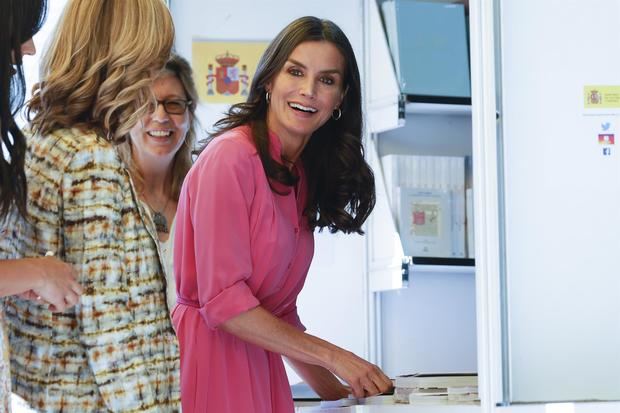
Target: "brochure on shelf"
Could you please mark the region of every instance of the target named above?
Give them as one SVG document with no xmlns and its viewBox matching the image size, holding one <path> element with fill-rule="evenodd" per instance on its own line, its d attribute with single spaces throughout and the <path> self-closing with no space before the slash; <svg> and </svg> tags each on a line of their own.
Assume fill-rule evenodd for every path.
<svg viewBox="0 0 620 413">
<path fill-rule="evenodd" d="M 404 253 L 411 256 L 450 257 L 452 253 L 452 220 L 450 191 L 433 189 L 401 188 L 399 190 L 400 206 L 399 227 Z"/>
</svg>

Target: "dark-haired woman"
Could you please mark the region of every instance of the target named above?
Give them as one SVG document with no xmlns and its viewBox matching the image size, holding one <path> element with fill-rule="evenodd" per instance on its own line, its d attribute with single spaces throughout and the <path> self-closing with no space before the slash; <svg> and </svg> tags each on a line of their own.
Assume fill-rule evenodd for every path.
<svg viewBox="0 0 620 413">
<path fill-rule="evenodd" d="M 0 0 L 0 25 L 3 35 L 0 45 L 0 222 L 0 297 L 17 294 L 39 301 L 43 305 L 49 305 L 52 310 L 60 311 L 77 303 L 81 288 L 75 279 L 76 275 L 72 267 L 52 257 L 21 259 L 10 259 L 20 257 L 21 248 L 18 233 L 26 213 L 26 183 L 24 171 L 25 140 L 13 117 L 24 101 L 25 84 L 22 67 L 22 56 L 35 54 L 35 48 L 32 37 L 39 29 L 45 17 L 46 7 L 46 0 Z M 2 311 L 0 308 L 0 412 L 8 412 L 10 398 L 8 348 L 5 337 Z"/>
<path fill-rule="evenodd" d="M 225 118 L 217 123 L 216 136 L 201 154 L 185 180 L 178 205 L 174 262 L 178 299 L 173 315 L 181 348 L 181 381 L 183 412 L 241 412 L 293 412 L 293 403 L 281 355 L 286 357 L 300 375 L 325 399 L 339 399 L 353 393 L 358 398 L 386 391 L 392 384 L 378 367 L 341 348 L 306 333 L 297 313 L 296 300 L 303 285 L 313 254 L 313 229 L 327 227 L 331 232 L 362 233 L 361 226 L 373 208 L 375 197 L 372 172 L 363 158 L 360 78 L 353 50 L 347 38 L 333 22 L 312 17 L 305 17 L 292 22 L 274 39 L 260 60 L 247 102 L 233 107 Z M 345 381 L 351 388 L 342 385 L 337 377 Z"/>
</svg>

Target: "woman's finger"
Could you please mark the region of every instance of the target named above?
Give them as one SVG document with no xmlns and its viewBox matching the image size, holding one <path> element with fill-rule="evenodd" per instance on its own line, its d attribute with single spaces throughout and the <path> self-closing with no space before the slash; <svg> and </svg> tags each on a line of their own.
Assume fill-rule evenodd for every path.
<svg viewBox="0 0 620 413">
<path fill-rule="evenodd" d="M 68 306 L 72 306 L 76 304 L 78 302 L 79 298 L 77 294 L 72 291 L 69 291 L 65 296 L 65 298 L 64 299 Z"/>
<path fill-rule="evenodd" d="M 365 392 L 364 396 L 371 396 L 379 394 L 380 392 L 379 388 L 378 388 L 370 377 L 363 377 L 362 382 Z"/>
<path fill-rule="evenodd" d="M 359 381 L 355 383 L 350 383 L 353 394 L 356 398 L 363 398 L 364 396 L 364 389 L 360 382 Z"/>
</svg>

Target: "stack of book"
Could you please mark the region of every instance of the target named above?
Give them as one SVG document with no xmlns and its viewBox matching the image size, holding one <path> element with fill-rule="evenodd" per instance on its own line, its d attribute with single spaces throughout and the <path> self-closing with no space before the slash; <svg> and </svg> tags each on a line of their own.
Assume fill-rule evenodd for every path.
<svg viewBox="0 0 620 413">
<path fill-rule="evenodd" d="M 466 190 L 465 157 L 394 155 L 387 155 L 382 158 L 382 164 L 388 196 L 390 201 L 395 222 L 399 230 L 405 254 L 410 256 L 460 258 L 473 257 L 473 221 L 471 195 L 471 189 Z"/>
<path fill-rule="evenodd" d="M 475 373 L 454 373 L 430 374 L 416 373 L 418 374 L 405 375 L 396 377 L 395 382 L 394 399 L 396 403 L 421 404 L 475 404 L 479 403 L 477 376 Z"/>
</svg>

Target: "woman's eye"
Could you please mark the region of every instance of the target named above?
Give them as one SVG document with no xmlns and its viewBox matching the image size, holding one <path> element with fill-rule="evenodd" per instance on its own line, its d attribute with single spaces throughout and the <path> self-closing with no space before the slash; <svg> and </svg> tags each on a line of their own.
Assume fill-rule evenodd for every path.
<svg viewBox="0 0 620 413">
<path fill-rule="evenodd" d="M 335 82 L 333 78 L 329 77 L 323 77 L 319 80 L 324 83 L 328 85 L 332 85 Z"/>
<path fill-rule="evenodd" d="M 165 103 L 168 109 L 175 111 L 178 111 L 183 109 L 183 105 L 181 102 L 177 101 L 167 101 Z"/>
<path fill-rule="evenodd" d="M 302 74 L 302 73 L 299 69 L 291 68 L 290 70 L 289 68 L 289 73 L 294 76 L 301 76 Z"/>
</svg>

